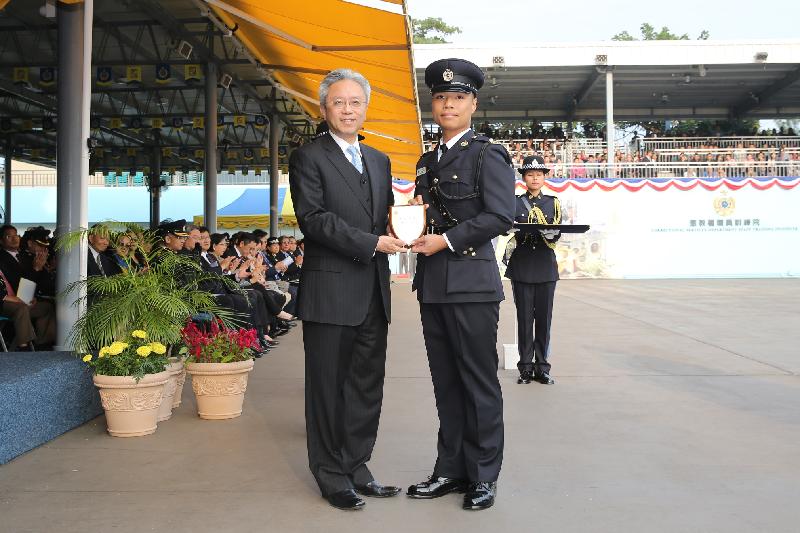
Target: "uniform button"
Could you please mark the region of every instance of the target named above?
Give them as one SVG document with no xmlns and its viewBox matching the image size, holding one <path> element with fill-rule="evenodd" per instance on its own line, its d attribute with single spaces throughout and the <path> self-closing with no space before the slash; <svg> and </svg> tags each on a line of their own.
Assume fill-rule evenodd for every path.
<svg viewBox="0 0 800 533">
<path fill-rule="evenodd" d="M 469 254 L 472 256 L 476 256 L 476 251 L 475 253 L 474 251 Z"/>
<path fill-rule="evenodd" d="M 465 250 L 461 253 L 464 255 L 467 255 L 468 252 Z"/>
<path fill-rule="evenodd" d="M 439 180 L 438 178 L 434 178 L 433 181 L 434 184 L 437 184 Z"/>
<path fill-rule="evenodd" d="M 473 251 L 473 248 L 471 247 L 470 246 L 469 251 Z"/>
<path fill-rule="evenodd" d="M 453 175 L 452 178 L 453 180 L 457 180 L 458 178 L 458 176 L 457 175 Z"/>
<path fill-rule="evenodd" d="M 430 224 L 435 224 L 435 221 L 432 217 L 430 220 Z"/>
</svg>

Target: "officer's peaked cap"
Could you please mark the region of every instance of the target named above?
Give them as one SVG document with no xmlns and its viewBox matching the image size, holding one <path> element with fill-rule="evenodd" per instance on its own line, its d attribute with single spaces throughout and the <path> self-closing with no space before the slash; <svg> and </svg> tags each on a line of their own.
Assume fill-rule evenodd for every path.
<svg viewBox="0 0 800 533">
<path fill-rule="evenodd" d="M 173 221 L 163 221 L 157 228 L 157 234 L 162 237 L 171 234 L 180 237 L 188 237 L 188 234 L 186 230 L 186 220 L 184 219 Z"/>
<path fill-rule="evenodd" d="M 480 67 L 469 61 L 462 59 L 450 58 L 435 61 L 428 66 L 425 71 L 425 83 L 430 89 L 432 94 L 439 92 L 461 92 L 477 94 L 478 90 L 484 85 L 484 75 Z"/>
</svg>

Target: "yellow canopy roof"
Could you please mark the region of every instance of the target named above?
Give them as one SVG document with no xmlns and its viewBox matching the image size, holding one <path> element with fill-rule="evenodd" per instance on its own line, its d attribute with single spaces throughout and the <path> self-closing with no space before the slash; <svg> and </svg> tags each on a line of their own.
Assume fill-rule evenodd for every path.
<svg viewBox="0 0 800 533">
<path fill-rule="evenodd" d="M 205 0 L 229 27 L 239 26 L 235 34 L 256 58 L 272 71 L 275 79 L 287 93 L 292 94 L 311 116 L 321 119 L 318 101 L 318 85 L 326 73 L 337 68 L 350 68 L 361 73 L 371 82 L 372 95 L 363 132 L 365 143 L 385 153 L 391 158 L 393 175 L 413 181 L 416 162 L 422 151 L 419 111 L 411 49 L 410 20 L 407 15 L 397 14 L 340 0 L 299 0 L 283 2 L 265 2 L 261 0 Z M 402 5 L 406 13 L 404 0 L 382 0 L 389 3 Z"/>
</svg>

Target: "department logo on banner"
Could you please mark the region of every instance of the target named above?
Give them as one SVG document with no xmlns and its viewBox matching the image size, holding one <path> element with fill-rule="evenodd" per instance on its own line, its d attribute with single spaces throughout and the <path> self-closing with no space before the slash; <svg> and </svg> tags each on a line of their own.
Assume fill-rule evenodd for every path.
<svg viewBox="0 0 800 533">
<path fill-rule="evenodd" d="M 730 216 L 735 211 L 735 199 L 726 191 L 721 191 L 720 195 L 715 198 L 713 202 L 714 208 L 718 215 L 723 216 Z"/>
<path fill-rule="evenodd" d="M 162 84 L 171 81 L 171 68 L 169 64 L 165 63 L 161 63 L 156 65 L 155 70 L 155 79 L 156 83 Z"/>
<path fill-rule="evenodd" d="M 48 87 L 54 85 L 55 81 L 55 67 L 41 67 L 39 73 L 39 85 L 41 86 Z"/>
<path fill-rule="evenodd" d="M 102 86 L 107 86 L 112 84 L 113 78 L 113 73 L 111 67 L 102 66 L 96 68 L 96 81 L 97 85 Z"/>
</svg>

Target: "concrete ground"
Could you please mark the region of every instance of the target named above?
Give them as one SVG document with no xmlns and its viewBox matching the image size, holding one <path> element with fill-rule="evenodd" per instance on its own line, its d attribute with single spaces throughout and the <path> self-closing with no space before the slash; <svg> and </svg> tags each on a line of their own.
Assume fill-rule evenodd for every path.
<svg viewBox="0 0 800 533">
<path fill-rule="evenodd" d="M 516 385 L 516 371 L 499 371 L 505 399 L 506 447 L 496 506 L 485 512 L 463 512 L 458 494 L 426 502 L 399 497 L 369 501 L 365 510 L 356 513 L 334 510 L 319 496 L 306 465 L 303 405 L 303 360 L 300 330 L 282 337 L 280 349 L 255 364 L 242 418 L 228 421 L 203 421 L 196 418 L 191 388 L 187 382 L 181 407 L 150 437 L 123 439 L 107 437 L 102 417 L 0 467 L 0 532 L 114 532 L 399 531 L 717 532 L 800 532 L 800 280 L 771 280 L 561 281 L 557 289 L 552 357 L 556 386 Z M 371 468 L 380 481 L 405 486 L 427 477 L 433 465 L 437 419 L 416 304 L 407 284 L 395 284 L 382 422 Z M 513 303 L 503 303 L 499 343 L 514 341 Z"/>
</svg>

